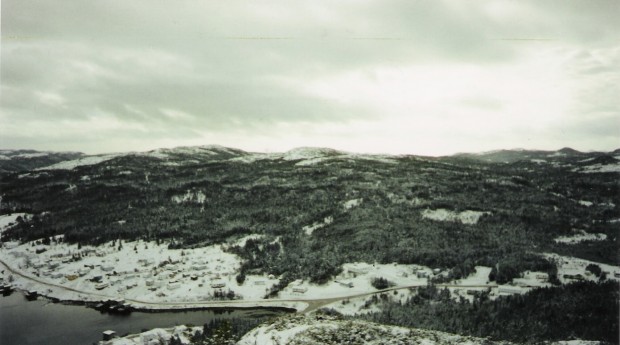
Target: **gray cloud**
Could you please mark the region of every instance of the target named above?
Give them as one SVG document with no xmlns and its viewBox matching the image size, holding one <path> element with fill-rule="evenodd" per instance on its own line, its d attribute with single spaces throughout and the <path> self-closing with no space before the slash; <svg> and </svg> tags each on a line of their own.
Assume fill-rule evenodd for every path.
<svg viewBox="0 0 620 345">
<path fill-rule="evenodd" d="M 586 85 L 605 84 L 592 89 L 579 88 L 574 91 L 579 101 L 566 120 L 578 123 L 584 114 L 599 114 L 602 121 L 618 120 L 618 108 L 613 95 L 616 91 L 618 52 L 609 54 L 618 38 L 618 25 L 613 17 L 619 4 L 615 1 L 602 1 L 594 5 L 555 1 L 528 1 L 516 3 L 485 1 L 465 4 L 455 1 L 420 1 L 264 2 L 166 1 L 80 1 L 8 0 L 2 2 L 2 123 L 9 124 L 1 134 L 0 146 L 82 150 L 86 138 L 93 140 L 92 150 L 104 151 L 117 147 L 106 141 L 127 141 L 128 145 L 155 140 L 201 139 L 208 133 L 239 133 L 269 136 L 275 125 L 284 124 L 301 127 L 311 124 L 346 124 L 358 121 L 382 122 L 383 112 L 356 103 L 310 94 L 303 86 L 310 81 L 352 71 L 372 72 L 377 69 L 430 64 L 459 64 L 476 66 L 509 65 L 536 47 L 567 46 L 566 74 Z M 462 102 L 465 107 L 502 113 L 504 105 L 493 96 L 469 97 Z M 71 123 L 94 127 L 83 130 Z M 552 41 L 518 41 L 540 38 Z M 595 134 L 594 129 L 581 132 Z"/>
</svg>

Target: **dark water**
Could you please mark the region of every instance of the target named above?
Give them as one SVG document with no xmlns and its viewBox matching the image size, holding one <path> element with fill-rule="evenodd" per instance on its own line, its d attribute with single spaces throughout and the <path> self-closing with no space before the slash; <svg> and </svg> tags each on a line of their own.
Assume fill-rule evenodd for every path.
<svg viewBox="0 0 620 345">
<path fill-rule="evenodd" d="M 218 318 L 238 318 L 245 317 L 252 318 L 264 316 L 277 316 L 284 312 L 260 309 L 248 310 L 237 310 L 229 312 L 202 310 L 198 311 L 150 313 L 135 312 L 128 316 L 103 314 L 98 311 L 81 306 L 55 304 L 43 299 L 28 302 L 21 293 L 15 292 L 10 296 L 0 297 L 0 345 L 26 345 L 31 344 L 64 345 L 81 344 L 90 345 L 102 339 L 101 333 L 106 330 L 114 330 L 120 335 L 131 333 L 138 333 L 145 329 L 171 327 L 177 325 L 191 324 L 201 326 L 210 320 Z"/>
</svg>

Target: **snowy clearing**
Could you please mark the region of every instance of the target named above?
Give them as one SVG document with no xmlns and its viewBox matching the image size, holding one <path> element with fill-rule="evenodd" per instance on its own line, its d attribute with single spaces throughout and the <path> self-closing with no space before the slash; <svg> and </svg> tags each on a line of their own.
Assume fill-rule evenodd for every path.
<svg viewBox="0 0 620 345">
<path fill-rule="evenodd" d="M 27 220 L 27 218 L 31 215 L 24 213 L 14 213 L 10 215 L 1 215 L 0 218 L 0 233 L 4 232 L 6 230 L 12 226 L 16 223 L 18 217 L 21 217 L 25 219 L 23 220 Z"/>
<path fill-rule="evenodd" d="M 544 256 L 549 259 L 556 261 L 558 266 L 558 278 L 563 283 L 569 283 L 578 280 L 583 280 L 598 281 L 599 278 L 587 271 L 585 268 L 590 264 L 598 265 L 602 271 L 606 273 L 607 279 L 615 280 L 620 282 L 620 267 L 586 260 L 572 257 L 563 256 L 553 253 L 545 253 Z"/>
<path fill-rule="evenodd" d="M 584 241 L 602 241 L 607 239 L 607 235 L 603 233 L 588 233 L 583 230 L 579 230 L 579 232 L 573 235 L 569 236 L 561 236 L 554 239 L 555 243 L 560 243 L 573 244 L 578 243 Z"/>
<path fill-rule="evenodd" d="M 357 199 L 355 199 L 349 200 L 343 203 L 343 206 L 345 210 L 348 210 L 354 207 L 358 206 L 362 203 L 363 199 L 361 198 Z"/>
<path fill-rule="evenodd" d="M 620 163 L 615 163 L 617 164 L 596 164 L 579 168 L 577 168 L 573 169 L 574 172 L 587 173 L 620 173 Z"/>
<path fill-rule="evenodd" d="M 481 217 L 486 214 L 490 214 L 490 212 L 484 212 L 467 210 L 459 213 L 445 209 L 439 209 L 433 210 L 427 209 L 422 212 L 422 217 L 428 219 L 439 221 L 449 221 L 454 222 L 459 221 L 464 224 L 472 225 L 477 223 L 480 218 Z"/>
<path fill-rule="evenodd" d="M 333 217 L 329 216 L 329 217 L 324 218 L 322 222 L 316 222 L 311 225 L 306 226 L 302 227 L 302 229 L 306 234 L 310 236 L 316 230 L 332 223 L 333 221 Z"/>
</svg>

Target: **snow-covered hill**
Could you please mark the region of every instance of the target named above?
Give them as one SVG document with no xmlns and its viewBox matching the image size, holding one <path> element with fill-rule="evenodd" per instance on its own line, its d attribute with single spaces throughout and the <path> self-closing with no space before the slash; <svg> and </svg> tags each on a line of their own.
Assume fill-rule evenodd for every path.
<svg viewBox="0 0 620 345">
<path fill-rule="evenodd" d="M 181 147 L 171 148 L 164 148 L 143 152 L 116 153 L 86 156 L 81 157 L 74 159 L 62 161 L 55 164 L 39 167 L 39 170 L 71 170 L 77 167 L 97 164 L 123 157 L 147 157 L 165 161 L 164 163 L 168 165 L 181 165 L 187 163 L 197 163 L 205 161 L 225 160 L 238 157 L 242 157 L 249 154 L 241 150 L 214 145 L 206 145 L 204 146 Z"/>
<path fill-rule="evenodd" d="M 0 172 L 10 172 L 32 170 L 40 167 L 52 165 L 59 162 L 76 159 L 85 155 L 78 152 L 46 152 L 31 150 L 0 150 Z"/>
<path fill-rule="evenodd" d="M 384 325 L 358 320 L 345 320 L 319 313 L 314 315 L 297 315 L 282 317 L 269 324 L 265 324 L 249 332 L 236 345 L 276 345 L 345 344 L 374 345 L 382 344 L 387 345 L 423 344 L 427 345 L 454 344 L 499 344 L 485 339 L 458 335 L 435 331 L 399 327 Z"/>
</svg>

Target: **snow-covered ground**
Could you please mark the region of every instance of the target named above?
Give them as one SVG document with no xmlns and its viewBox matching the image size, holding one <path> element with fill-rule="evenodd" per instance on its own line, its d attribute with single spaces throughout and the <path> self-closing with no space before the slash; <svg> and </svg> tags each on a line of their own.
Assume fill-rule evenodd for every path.
<svg viewBox="0 0 620 345">
<path fill-rule="evenodd" d="M 620 163 L 614 163 L 616 164 L 611 163 L 613 164 L 595 164 L 582 167 L 573 169 L 573 171 L 583 173 L 620 173 Z"/>
<path fill-rule="evenodd" d="M 235 280 L 242 262 L 238 256 L 225 251 L 222 244 L 192 249 L 168 249 L 168 244 L 142 241 L 106 243 L 98 247 L 80 246 L 62 243 L 60 235 L 48 246 L 31 242 L 23 244 L 5 242 L 0 250 L 0 260 L 17 274 L 6 271 L 3 278 L 11 277 L 13 286 L 25 290 L 37 290 L 40 294 L 65 300 L 92 301 L 121 298 L 139 308 L 150 309 L 179 309 L 197 307 L 232 306 L 244 307 L 261 306 L 280 306 L 304 310 L 312 303 L 333 301 L 330 307 L 347 314 L 370 311 L 365 302 L 377 289 L 372 286 L 373 278 L 386 278 L 397 291 L 389 291 L 390 298 L 403 301 L 411 295 L 410 287 L 425 286 L 431 277 L 446 273 L 419 265 L 348 263 L 342 265 L 342 273 L 323 285 L 312 284 L 302 279 L 291 283 L 281 291 L 276 299 L 264 299 L 270 288 L 279 282 L 279 277 L 268 274 L 247 276 L 242 285 Z M 541 272 L 525 272 L 511 284 L 498 286 L 487 280 L 491 267 L 478 266 L 475 273 L 465 278 L 438 286 L 449 288 L 454 298 L 472 298 L 473 292 L 491 289 L 491 299 L 503 294 L 524 293 L 536 287 L 549 285 L 546 274 Z M 565 283 L 574 280 L 563 275 L 582 275 L 584 279 L 598 279 L 584 270 L 589 261 L 549 254 L 545 254 L 558 262 L 560 279 Z M 598 264 L 610 279 L 620 280 L 614 274 L 620 270 L 617 266 Z M 232 245 L 244 245 L 248 240 L 260 236 L 250 235 L 238 240 Z M 217 296 L 223 294 L 230 294 L 226 301 Z M 7 216 L 2 219 L 7 224 Z"/>
<path fill-rule="evenodd" d="M 316 222 L 311 225 L 309 225 L 302 227 L 302 230 L 308 235 L 312 235 L 312 234 L 315 230 L 323 227 L 333 222 L 333 217 L 329 216 L 330 217 L 325 217 L 322 222 Z"/>
<path fill-rule="evenodd" d="M 178 250 L 167 249 L 167 244 L 158 245 L 154 242 L 122 242 L 122 246 L 110 243 L 97 247 L 71 245 L 52 241 L 52 245 L 46 246 L 29 243 L 23 244 L 11 249 L 4 248 L 0 252 L 0 259 L 14 269 L 41 282 L 65 288 L 37 287 L 37 282 L 20 278 L 15 274 L 16 284 L 26 289 L 44 289 L 40 292 L 47 295 L 48 289 L 52 290 L 51 295 L 60 294 L 59 298 L 75 300 L 106 297 L 121 298 L 149 303 L 187 303 L 214 300 L 215 293 L 233 291 L 236 297 L 248 300 L 260 300 L 279 279 L 268 275 L 248 275 L 243 285 L 238 285 L 235 278 L 241 263 L 240 258 L 233 254 L 224 252 L 221 245 L 216 245 L 202 248 Z"/>
<path fill-rule="evenodd" d="M 39 168 L 34 170 L 71 170 L 79 166 L 93 165 L 101 163 L 123 155 L 125 154 L 104 154 L 106 155 L 89 156 L 73 160 L 64 161 L 48 166 Z"/>
<path fill-rule="evenodd" d="M 324 285 L 320 285 L 312 284 L 307 281 L 297 281 L 290 284 L 280 292 L 280 298 L 285 299 L 293 299 L 302 297 L 308 299 L 320 299 L 351 296 L 378 291 L 371 284 L 372 279 L 381 277 L 386 279 L 396 287 L 417 286 L 426 285 L 428 281 L 427 277 L 432 276 L 432 270 L 427 267 L 412 265 L 386 264 L 347 263 L 342 265 L 343 272 Z M 425 277 L 418 277 L 416 272 L 424 272 Z"/>
<path fill-rule="evenodd" d="M 472 225 L 477 223 L 480 217 L 481 217 L 485 214 L 489 214 L 489 212 L 484 212 L 468 210 L 458 213 L 445 209 L 439 209 L 433 210 L 427 209 L 422 211 L 422 217 L 425 218 L 437 221 L 449 221 L 454 222 L 459 221 L 464 224 L 468 224 Z"/>
<path fill-rule="evenodd" d="M 569 283 L 579 279 L 596 281 L 599 279 L 594 275 L 584 269 L 590 264 L 598 265 L 604 273 L 606 272 L 607 279 L 611 279 L 620 282 L 620 277 L 616 276 L 616 274 L 620 275 L 620 267 L 612 265 L 571 257 L 563 256 L 553 253 L 548 253 L 544 255 L 549 259 L 556 261 L 558 266 L 558 277 L 562 283 Z M 579 275 L 582 278 L 574 278 Z"/>
<path fill-rule="evenodd" d="M 372 345 L 421 344 L 428 345 L 451 344 L 466 344 L 470 345 L 481 344 L 494 344 L 494 342 L 484 339 L 457 335 L 441 332 L 384 325 L 358 320 L 340 320 L 331 316 L 318 314 L 316 315 L 297 315 L 282 317 L 258 327 L 244 335 L 237 345 L 277 345 L 293 344 L 297 345 L 316 344 L 349 344 Z"/>
<path fill-rule="evenodd" d="M 607 235 L 603 233 L 588 233 L 583 230 L 579 230 L 578 232 L 573 235 L 569 236 L 561 236 L 554 239 L 555 243 L 560 243 L 573 244 L 578 243 L 584 241 L 602 241 L 607 239 Z"/>
<path fill-rule="evenodd" d="M 12 213 L 14 214 L 6 215 L 0 215 L 0 234 L 12 226 L 16 223 L 18 217 L 22 217 L 25 221 L 30 215 L 25 213 Z"/>
<path fill-rule="evenodd" d="M 201 332 L 203 327 L 188 327 L 182 325 L 166 329 L 158 328 L 152 329 L 148 331 L 137 334 L 134 334 L 119 338 L 114 338 L 108 341 L 100 341 L 99 345 L 140 345 L 163 344 L 168 344 L 173 337 L 178 338 L 182 344 L 190 344 L 190 338 L 197 332 Z"/>
</svg>

